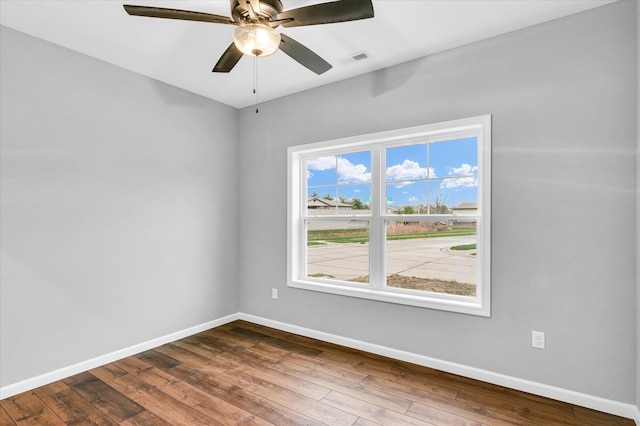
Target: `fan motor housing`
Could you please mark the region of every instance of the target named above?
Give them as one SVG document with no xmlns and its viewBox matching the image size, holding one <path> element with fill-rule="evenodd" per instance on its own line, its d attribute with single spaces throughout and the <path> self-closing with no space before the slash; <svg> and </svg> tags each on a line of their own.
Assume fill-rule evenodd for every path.
<svg viewBox="0 0 640 426">
<path fill-rule="evenodd" d="M 255 12 L 258 16 L 267 20 L 276 19 L 278 14 L 282 12 L 283 8 L 280 0 L 260 0 L 260 10 Z M 234 21 L 238 22 L 250 20 L 249 8 L 250 4 L 249 0 L 231 0 L 231 14 Z"/>
</svg>

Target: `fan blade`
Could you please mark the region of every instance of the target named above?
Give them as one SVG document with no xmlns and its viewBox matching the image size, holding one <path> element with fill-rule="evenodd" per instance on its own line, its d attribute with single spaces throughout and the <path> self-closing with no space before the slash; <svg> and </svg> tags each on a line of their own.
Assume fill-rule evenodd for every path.
<svg viewBox="0 0 640 426">
<path fill-rule="evenodd" d="M 279 48 L 290 57 L 315 73 L 319 75 L 327 71 L 333 67 L 331 65 L 315 53 L 303 45 L 291 38 L 281 33 L 281 40 Z"/>
<path fill-rule="evenodd" d="M 312 25 L 342 22 L 371 18 L 374 16 L 373 6 L 371 0 L 340 0 L 331 2 L 307 6 L 283 12 L 277 15 L 277 19 L 284 19 L 293 18 L 293 21 L 281 24 L 285 27 L 305 26 Z"/>
<path fill-rule="evenodd" d="M 232 43 L 223 54 L 218 61 L 211 72 L 227 73 L 232 70 L 237 63 L 244 54 L 236 47 L 234 43 Z"/>
<path fill-rule="evenodd" d="M 250 16 L 252 20 L 257 20 L 258 18 L 257 14 L 261 12 L 260 1 L 258 0 L 250 0 L 248 1 L 247 2 L 247 6 Z"/>
<path fill-rule="evenodd" d="M 123 5 L 124 8 L 129 15 L 138 16 L 161 18 L 196 21 L 225 24 L 238 25 L 238 23 L 227 17 L 213 14 L 183 10 L 141 6 L 129 5 Z"/>
<path fill-rule="evenodd" d="M 260 0 L 249 0 L 251 6 L 256 13 L 262 12 L 261 11 Z"/>
<path fill-rule="evenodd" d="M 272 28 L 276 28 L 284 23 L 293 21 L 293 18 L 290 18 L 286 19 L 278 19 L 266 21 L 264 21 L 264 24 Z"/>
</svg>

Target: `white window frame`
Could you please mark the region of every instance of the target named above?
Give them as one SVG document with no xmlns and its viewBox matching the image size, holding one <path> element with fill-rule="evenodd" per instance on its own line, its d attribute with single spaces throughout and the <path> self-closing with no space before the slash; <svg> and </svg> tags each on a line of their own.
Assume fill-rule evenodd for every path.
<svg viewBox="0 0 640 426">
<path fill-rule="evenodd" d="M 484 115 L 475 117 L 307 144 L 288 147 L 287 266 L 287 286 L 297 288 L 354 297 L 490 317 L 491 290 L 490 273 L 491 255 L 491 115 Z M 447 220 L 453 215 L 388 215 L 384 198 L 386 179 L 384 155 L 386 147 L 414 143 L 456 139 L 476 136 L 478 147 L 478 208 L 476 216 L 478 265 L 476 291 L 476 296 L 462 296 L 422 291 L 405 291 L 379 284 L 384 276 L 385 255 L 384 226 L 389 217 L 401 217 L 403 221 Z M 370 286 L 353 285 L 343 281 L 306 277 L 306 243 L 305 220 L 307 216 L 306 159 L 319 156 L 361 151 L 372 150 L 371 215 L 342 214 L 334 216 L 336 220 L 363 220 L 369 222 L 370 236 Z"/>
</svg>

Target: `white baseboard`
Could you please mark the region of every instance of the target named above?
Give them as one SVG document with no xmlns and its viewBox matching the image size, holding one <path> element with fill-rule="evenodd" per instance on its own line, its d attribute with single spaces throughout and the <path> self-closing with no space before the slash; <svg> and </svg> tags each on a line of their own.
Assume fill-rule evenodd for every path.
<svg viewBox="0 0 640 426">
<path fill-rule="evenodd" d="M 28 379 L 9 385 L 0 388 L 0 399 L 4 399 L 35 388 L 84 372 L 129 356 L 134 355 L 159 346 L 230 322 L 239 319 L 239 314 L 238 313 L 204 323 L 141 343 L 62 368 Z"/>
<path fill-rule="evenodd" d="M 463 376 L 561 401 L 624 417 L 634 419 L 637 425 L 640 425 L 640 412 L 637 406 L 543 384 L 451 362 L 399 350 L 315 330 L 276 321 L 239 312 L 239 319 L 312 338 L 404 361 Z"/>
<path fill-rule="evenodd" d="M 18 394 L 118 360 L 153 348 L 239 319 L 312 338 L 404 361 L 471 378 L 511 388 L 628 418 L 634 419 L 637 425 L 640 425 L 640 412 L 637 406 L 606 399 L 565 389 L 513 377 L 464 365 L 382 346 L 281 322 L 243 313 L 237 313 L 160 337 L 69 366 L 0 388 L 0 399 L 5 399 Z"/>
</svg>

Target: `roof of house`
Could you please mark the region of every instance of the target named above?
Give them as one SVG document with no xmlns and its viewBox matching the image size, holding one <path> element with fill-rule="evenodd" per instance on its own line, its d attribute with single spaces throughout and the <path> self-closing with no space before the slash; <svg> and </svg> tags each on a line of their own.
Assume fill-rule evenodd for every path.
<svg viewBox="0 0 640 426">
<path fill-rule="evenodd" d="M 335 200 L 330 200 L 318 197 L 312 197 L 308 199 L 307 207 L 310 208 L 350 208 L 354 207 L 350 204 L 344 203 L 339 200 L 333 199 Z"/>
<path fill-rule="evenodd" d="M 477 202 L 470 203 L 466 202 L 462 202 L 457 206 L 456 206 L 451 209 L 458 210 L 469 210 L 476 209 L 478 208 L 477 203 Z"/>
</svg>

